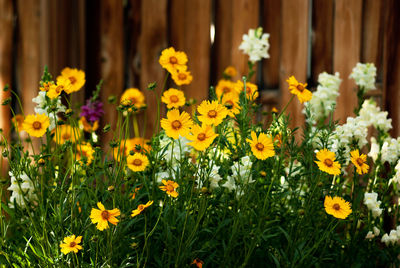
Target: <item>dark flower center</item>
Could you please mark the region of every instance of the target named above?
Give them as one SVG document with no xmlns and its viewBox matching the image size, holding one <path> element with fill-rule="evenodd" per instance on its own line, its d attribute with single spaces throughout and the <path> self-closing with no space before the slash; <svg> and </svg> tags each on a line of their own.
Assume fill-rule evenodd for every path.
<svg viewBox="0 0 400 268">
<path fill-rule="evenodd" d="M 206 139 L 206 135 L 204 133 L 200 133 L 199 135 L 198 133 L 197 139 L 201 141 L 205 140 Z"/>
<path fill-rule="evenodd" d="M 176 57 L 174 56 L 172 56 L 172 58 L 171 56 L 169 60 L 171 64 L 176 64 L 178 61 Z"/>
<path fill-rule="evenodd" d="M 142 160 L 138 159 L 134 159 L 133 164 L 133 165 L 137 166 L 141 166 L 142 164 Z"/>
<path fill-rule="evenodd" d="M 174 191 L 174 189 L 173 185 L 169 184 L 167 186 L 166 184 L 166 189 L 169 193 L 170 192 Z"/>
<path fill-rule="evenodd" d="M 77 79 L 75 77 L 71 76 L 69 77 L 68 77 L 71 83 L 71 84 L 75 84 L 77 81 Z"/>
<path fill-rule="evenodd" d="M 183 73 L 179 73 L 178 78 L 180 80 L 185 80 L 187 76 L 185 76 L 187 75 Z"/>
<path fill-rule="evenodd" d="M 215 118 L 217 116 L 217 112 L 214 110 L 210 110 L 208 113 L 208 117 L 213 118 Z"/>
<path fill-rule="evenodd" d="M 68 246 L 72 248 L 76 246 L 76 242 L 74 241 L 73 241 L 69 244 L 70 245 Z"/>
<path fill-rule="evenodd" d="M 62 136 L 63 139 L 65 140 L 69 140 L 71 136 L 69 133 L 64 133 Z"/>
<path fill-rule="evenodd" d="M 171 125 L 173 129 L 177 130 L 181 128 L 182 127 L 182 123 L 178 120 L 174 120 L 176 121 L 173 121 Z"/>
<path fill-rule="evenodd" d="M 228 87 L 224 87 L 223 89 L 223 93 L 228 93 L 232 90 Z"/>
<path fill-rule="evenodd" d="M 356 163 L 361 166 L 365 163 L 364 162 L 362 158 L 357 158 L 356 162 L 358 162 Z"/>
<path fill-rule="evenodd" d="M 324 162 L 326 166 L 331 167 L 332 167 L 333 163 L 334 162 L 330 159 L 325 159 Z"/>
<path fill-rule="evenodd" d="M 140 211 L 144 210 L 144 205 L 140 204 L 138 207 L 139 212 Z"/>
<path fill-rule="evenodd" d="M 340 205 L 336 203 L 333 205 L 333 209 L 337 210 L 338 212 L 340 209 Z"/>
<path fill-rule="evenodd" d="M 264 147 L 265 146 L 261 143 L 257 143 L 255 147 L 256 147 L 257 150 L 262 151 L 263 151 Z"/>
<path fill-rule="evenodd" d="M 176 95 L 172 95 L 171 97 L 170 95 L 170 100 L 172 103 L 176 103 L 180 100 L 179 99 Z"/>
<path fill-rule="evenodd" d="M 34 129 L 37 130 L 41 129 L 41 125 L 42 126 L 40 122 L 39 121 L 35 121 L 32 126 L 33 126 Z"/>
<path fill-rule="evenodd" d="M 303 85 L 299 84 L 298 83 L 297 88 L 300 92 L 303 92 L 304 90 L 305 89 Z"/>
<path fill-rule="evenodd" d="M 104 220 L 108 220 L 110 216 L 109 212 L 107 210 L 103 210 L 105 211 L 102 211 L 101 215 Z"/>
</svg>

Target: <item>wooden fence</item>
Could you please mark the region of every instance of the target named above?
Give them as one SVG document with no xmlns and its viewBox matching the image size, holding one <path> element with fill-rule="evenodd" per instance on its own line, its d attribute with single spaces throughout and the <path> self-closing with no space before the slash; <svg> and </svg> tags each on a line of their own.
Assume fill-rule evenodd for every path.
<svg viewBox="0 0 400 268">
<path fill-rule="evenodd" d="M 295 75 L 297 79 L 315 86 L 318 74 L 323 71 L 331 73 L 338 71 L 343 79 L 335 117 L 343 119 L 350 115 L 356 102 L 355 83 L 347 77 L 357 62 L 372 62 L 378 67 L 377 90 L 370 93 L 379 99 L 382 107 L 388 111 L 394 126 L 392 135 L 400 135 L 400 22 L 400 1 L 393 0 L 175 0 L 0 0 L 0 88 L 9 83 L 22 97 L 25 113 L 33 113 L 32 98 L 37 95 L 38 85 L 44 66 L 48 65 L 54 77 L 66 66 L 81 68 L 86 71 L 86 88 L 72 96 L 73 103 L 83 103 L 100 79 L 104 79 L 103 102 L 111 94 L 119 97 L 125 88 L 139 87 L 146 96 L 149 107 L 147 111 L 147 129 L 153 129 L 155 96 L 152 92 L 145 90 L 149 82 L 162 83 L 165 73 L 158 63 L 158 58 L 162 50 L 171 45 L 186 52 L 189 58 L 189 67 L 194 77 L 192 84 L 184 87 L 187 97 L 202 100 L 207 98 L 209 85 L 217 82 L 226 66 L 233 65 L 239 70 L 238 80 L 247 69 L 247 57 L 238 50 L 243 35 L 251 28 L 262 26 L 270 35 L 270 58 L 258 65 L 255 80 L 261 92 L 260 102 L 267 108 L 287 102 L 290 97 L 285 80 L 289 75 Z M 288 108 L 295 123 L 302 122 L 301 106 L 297 101 Z M 8 130 L 10 123 L 10 114 L 7 108 L 1 107 L 0 126 Z M 116 111 L 107 104 L 104 122 L 115 122 Z M 2 100 L 9 95 L 2 92 Z"/>
</svg>

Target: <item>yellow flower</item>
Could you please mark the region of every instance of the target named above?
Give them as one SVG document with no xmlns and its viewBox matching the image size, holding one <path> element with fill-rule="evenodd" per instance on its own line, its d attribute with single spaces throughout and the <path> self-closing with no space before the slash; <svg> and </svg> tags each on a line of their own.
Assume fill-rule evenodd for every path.
<svg viewBox="0 0 400 268">
<path fill-rule="evenodd" d="M 168 195 L 175 198 L 180 194 L 174 190 L 180 186 L 175 182 L 171 180 L 165 181 L 167 180 L 162 180 L 162 184 L 164 184 L 163 186 L 159 186 L 159 187 L 161 190 L 166 192 L 167 194 Z"/>
<path fill-rule="evenodd" d="M 79 121 L 79 125 L 80 129 L 84 130 L 85 132 L 89 132 L 89 133 L 93 132 L 97 130 L 99 126 L 99 122 L 98 120 L 93 123 L 93 125 L 90 124 L 84 116 L 82 116 Z"/>
<path fill-rule="evenodd" d="M 233 77 L 237 75 L 237 69 L 236 71 L 235 67 L 231 66 L 228 66 L 224 71 L 224 73 L 226 76 Z"/>
<path fill-rule="evenodd" d="M 223 94 L 225 95 L 229 93 L 234 93 L 237 95 L 238 95 L 234 89 L 235 83 L 234 83 L 231 81 L 223 79 L 219 80 L 217 85 L 216 86 L 215 91 L 218 98 L 219 99 Z"/>
<path fill-rule="evenodd" d="M 64 91 L 68 94 L 70 94 L 71 93 L 72 85 L 69 79 L 61 76 L 60 75 L 57 79 L 57 83 L 52 85 L 50 85 L 50 87 L 46 94 L 49 98 L 53 99 L 56 98 Z"/>
<path fill-rule="evenodd" d="M 369 169 L 369 165 L 366 163 L 367 159 L 367 157 L 364 153 L 360 155 L 358 150 L 353 150 L 355 151 L 350 152 L 351 158 L 351 162 L 355 165 L 357 173 L 361 175 L 363 174 L 367 174 Z"/>
<path fill-rule="evenodd" d="M 258 86 L 252 83 L 248 82 L 246 82 L 246 95 L 248 99 L 252 101 L 256 99 L 259 95 L 258 90 Z M 240 94 L 240 92 L 244 91 L 244 84 L 242 81 L 238 80 L 234 85 L 234 88 L 237 93 Z"/>
<path fill-rule="evenodd" d="M 131 195 L 131 199 L 134 200 L 136 197 L 136 195 L 138 192 L 142 187 L 143 186 L 138 186 L 140 187 L 136 187 L 134 191 Z"/>
<path fill-rule="evenodd" d="M 203 124 L 216 126 L 220 124 L 227 115 L 228 113 L 228 109 L 217 101 L 212 101 L 211 104 L 208 100 L 204 100 L 197 108 L 197 111 L 201 114 L 197 117 Z"/>
<path fill-rule="evenodd" d="M 306 90 L 307 84 L 308 83 L 304 83 L 304 84 L 298 82 L 294 76 L 290 76 L 286 81 L 288 82 L 289 86 L 290 93 L 291 93 L 297 96 L 300 102 L 303 103 L 311 100 L 312 96 L 312 94 L 307 88 Z"/>
<path fill-rule="evenodd" d="M 129 106 L 133 105 L 135 108 L 139 109 L 145 106 L 145 97 L 144 95 L 139 89 L 135 88 L 130 88 L 126 90 L 125 91 L 121 96 L 120 103 Z M 129 112 L 133 111 L 132 110 L 130 107 Z"/>
<path fill-rule="evenodd" d="M 44 82 L 40 88 L 41 91 L 47 91 L 45 92 L 49 91 L 51 86 L 54 85 L 54 82 L 52 81 L 48 82 Z"/>
<path fill-rule="evenodd" d="M 325 198 L 324 205 L 326 213 L 340 219 L 345 219 L 352 211 L 351 207 L 349 202 L 346 201 L 340 197 L 335 197 L 331 198 L 330 196 L 326 196 Z"/>
<path fill-rule="evenodd" d="M 184 95 L 183 91 L 177 89 L 171 88 L 170 89 L 164 92 L 162 98 L 161 96 L 161 101 L 166 104 L 168 109 L 177 108 L 181 107 L 181 106 L 185 105 L 186 100 Z"/>
<path fill-rule="evenodd" d="M 179 86 L 183 85 L 187 85 L 191 83 L 193 79 L 193 78 L 190 72 L 185 70 L 178 70 L 172 73 L 172 79 L 174 80 L 175 84 Z"/>
<path fill-rule="evenodd" d="M 94 157 L 93 156 L 94 152 L 95 152 L 90 143 L 82 143 L 82 144 L 77 146 L 76 159 L 76 160 L 81 162 L 82 158 L 85 157 L 87 161 L 87 164 L 91 164 Z"/>
<path fill-rule="evenodd" d="M 159 59 L 159 62 L 162 67 L 167 70 L 171 73 L 175 72 L 177 69 L 182 70 L 186 70 L 186 65 L 188 60 L 187 56 L 184 52 L 178 51 L 174 51 L 176 50 L 172 47 L 163 50 Z"/>
<path fill-rule="evenodd" d="M 63 144 L 67 141 L 71 141 L 73 143 L 80 139 L 80 132 L 78 128 L 73 127 L 69 125 L 60 125 L 62 126 L 57 126 L 56 133 L 54 136 L 53 140 L 58 144 Z"/>
<path fill-rule="evenodd" d="M 23 128 L 24 116 L 20 114 L 15 115 L 12 119 L 12 122 L 15 129 L 19 132 L 23 131 L 24 130 Z"/>
<path fill-rule="evenodd" d="M 322 149 L 316 153 L 316 156 L 319 161 L 315 161 L 317 164 L 320 170 L 332 175 L 339 175 L 341 172 L 340 167 L 341 169 L 341 164 L 335 161 L 336 157 L 335 158 L 335 153 L 330 151 L 326 149 Z"/>
<path fill-rule="evenodd" d="M 239 97 L 235 92 L 230 92 L 232 93 L 224 94 L 221 101 L 221 102 L 228 110 L 228 115 L 233 118 L 240 112 Z"/>
<path fill-rule="evenodd" d="M 198 125 L 194 125 L 191 129 L 191 131 L 192 135 L 187 136 L 187 139 L 193 141 L 187 144 L 193 146 L 196 150 L 201 151 L 203 151 L 209 147 L 217 136 L 219 135 L 214 132 L 214 131 L 211 126 L 205 125 L 200 126 Z"/>
<path fill-rule="evenodd" d="M 46 131 L 50 124 L 50 119 L 44 114 L 39 114 L 35 115 L 27 115 L 23 123 L 23 130 L 24 130 L 30 135 L 36 137 L 42 137 L 46 132 Z"/>
<path fill-rule="evenodd" d="M 185 137 L 189 134 L 190 128 L 194 122 L 190 119 L 190 115 L 183 111 L 180 115 L 179 110 L 175 109 L 173 109 L 167 112 L 167 118 L 163 118 L 161 121 L 161 126 L 165 131 L 167 136 L 178 140 L 179 136 Z"/>
<path fill-rule="evenodd" d="M 132 217 L 134 217 L 142 213 L 145 209 L 153 204 L 153 201 L 149 201 L 145 204 L 141 204 L 136 208 L 138 209 L 133 210 L 131 216 Z"/>
<path fill-rule="evenodd" d="M 253 130 L 251 133 L 251 138 L 253 139 L 246 139 L 246 140 L 250 145 L 253 153 L 257 159 L 264 160 L 275 155 L 275 153 L 272 139 L 269 137 L 264 133 L 259 133 L 261 134 L 257 137 L 256 133 Z"/>
<path fill-rule="evenodd" d="M 151 147 L 147 144 L 149 141 L 149 140 L 139 137 L 135 137 L 128 140 L 126 145 L 127 147 L 127 153 L 128 155 L 130 151 L 133 151 L 137 153 L 148 152 L 150 151 Z"/>
<path fill-rule="evenodd" d="M 64 90 L 69 94 L 78 91 L 84 86 L 85 82 L 85 73 L 84 71 L 73 68 L 72 68 L 67 67 L 62 70 L 61 75 L 63 77 L 69 80 L 71 84 L 71 86 L 68 90 Z"/>
<path fill-rule="evenodd" d="M 64 238 L 63 241 L 65 243 L 60 243 L 61 251 L 64 255 L 66 255 L 71 252 L 78 253 L 78 251 L 82 249 L 82 246 L 80 245 L 82 238 L 82 236 L 75 237 L 75 235 L 71 235 Z"/>
<path fill-rule="evenodd" d="M 144 171 L 148 165 L 149 163 L 148 157 L 140 153 L 136 153 L 133 155 L 128 155 L 127 160 L 127 164 L 128 168 L 135 172 L 142 171 Z"/>
<path fill-rule="evenodd" d="M 119 221 L 116 217 L 120 215 L 120 210 L 116 208 L 115 208 L 111 210 L 106 210 L 102 203 L 98 201 L 97 205 L 99 209 L 92 208 L 90 216 L 92 223 L 95 224 L 97 223 L 97 226 L 96 226 L 98 230 L 102 231 L 105 229 L 109 228 L 108 221 L 112 224 L 117 225 Z"/>
</svg>

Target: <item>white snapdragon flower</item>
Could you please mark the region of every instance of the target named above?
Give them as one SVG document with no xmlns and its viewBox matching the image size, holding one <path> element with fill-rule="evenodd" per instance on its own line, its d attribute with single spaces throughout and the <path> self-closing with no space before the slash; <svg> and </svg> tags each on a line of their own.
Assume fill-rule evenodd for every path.
<svg viewBox="0 0 400 268">
<path fill-rule="evenodd" d="M 53 130 L 56 126 L 57 117 L 56 114 L 60 112 L 64 112 L 66 111 L 66 107 L 61 103 L 61 99 L 59 96 L 57 99 L 57 103 L 56 110 L 57 111 L 53 112 L 48 111 L 49 107 L 47 104 L 46 97 L 46 92 L 44 91 L 40 91 L 37 96 L 37 97 L 33 98 L 32 101 L 37 104 L 34 110 L 36 114 L 44 114 L 49 117 L 50 121 L 49 130 Z"/>
<path fill-rule="evenodd" d="M 382 163 L 387 162 L 391 164 L 397 163 L 395 162 L 398 161 L 400 154 L 400 137 L 396 138 L 398 139 L 391 138 L 387 138 L 384 142 L 381 149 L 381 155 Z"/>
<path fill-rule="evenodd" d="M 353 68 L 352 72 L 349 77 L 354 79 L 356 84 L 361 88 L 362 88 L 366 91 L 377 88 L 375 86 L 376 68 L 373 63 L 368 63 L 364 64 L 360 63 L 357 63 L 356 67 Z"/>
<path fill-rule="evenodd" d="M 400 226 L 397 226 L 396 230 L 391 230 L 389 234 L 384 234 L 381 239 L 381 242 L 386 244 L 386 246 L 393 245 L 399 242 L 400 238 Z"/>
<path fill-rule="evenodd" d="M 374 192 L 370 192 L 372 193 L 365 193 L 364 196 L 364 203 L 372 213 L 373 218 L 379 217 L 382 213 L 383 209 L 381 208 L 380 207 L 381 201 L 378 201 L 378 194 Z"/>
<path fill-rule="evenodd" d="M 375 163 L 377 159 L 380 151 L 380 149 L 379 145 L 374 137 L 371 137 L 371 148 L 369 154 L 368 152 L 368 156 L 372 158 Z"/>
<path fill-rule="evenodd" d="M 339 87 L 342 81 L 339 77 L 339 73 L 337 71 L 334 76 L 324 72 L 319 74 L 318 81 L 319 84 L 316 91 L 313 93 L 313 97 L 309 102 L 305 103 L 305 107 L 309 108 L 312 118 L 308 119 L 308 120 L 312 119 L 314 121 L 310 123 L 315 123 L 321 119 L 328 117 L 331 112 L 333 112 L 334 108 L 336 104 L 336 99 L 339 94 Z M 303 109 L 303 113 L 305 114 L 305 109 Z"/>
<path fill-rule="evenodd" d="M 379 107 L 377 106 L 375 101 L 371 99 L 370 99 L 363 101 L 362 107 L 360 110 L 360 116 L 361 120 L 365 121 L 369 127 L 370 126 L 372 125 L 377 129 L 379 129 L 385 132 L 389 131 L 392 127 L 392 119 L 388 118 L 388 112 L 386 111 L 381 111 Z"/>
<path fill-rule="evenodd" d="M 389 184 L 393 182 L 394 183 L 399 184 L 400 182 L 400 160 L 398 160 L 397 165 L 396 163 L 395 170 L 396 172 L 392 179 L 391 178 Z"/>
<path fill-rule="evenodd" d="M 14 202 L 20 206 L 21 207 L 26 207 L 26 203 L 25 200 L 30 201 L 30 200 L 34 200 L 36 199 L 36 195 L 34 192 L 34 187 L 33 183 L 29 177 L 24 172 L 17 177 L 16 177 L 10 170 L 9 175 L 11 178 L 11 186 L 6 189 L 13 192 L 10 198 L 10 205 L 9 205 L 12 209 L 14 206 Z"/>
<path fill-rule="evenodd" d="M 180 135 L 179 139 L 174 140 L 164 135 L 160 140 L 160 148 L 161 146 L 160 153 L 164 151 L 162 158 L 164 160 L 170 164 L 172 160 L 172 164 L 176 163 L 182 159 L 186 153 L 189 153 L 191 149 L 190 146 L 187 145 L 190 141 Z"/>
<path fill-rule="evenodd" d="M 269 43 L 269 34 L 267 33 L 262 33 L 262 28 L 260 27 L 255 30 L 254 29 L 250 29 L 248 35 L 244 34 L 243 36 L 243 40 L 239 47 L 240 51 L 241 50 L 250 57 L 250 61 L 254 63 L 255 62 L 259 61 L 263 58 L 269 58 L 268 50 L 270 46 Z"/>
<path fill-rule="evenodd" d="M 222 180 L 222 178 L 219 174 L 218 172 L 220 168 L 220 167 L 216 165 L 213 161 L 210 161 L 208 165 L 210 167 L 212 167 L 207 178 L 205 178 L 205 182 L 206 181 L 208 180 L 210 184 L 210 189 L 214 189 L 219 187 L 219 186 L 218 182 Z M 199 177 L 197 180 L 197 183 L 200 188 L 203 187 L 203 183 L 201 179 Z"/>
</svg>

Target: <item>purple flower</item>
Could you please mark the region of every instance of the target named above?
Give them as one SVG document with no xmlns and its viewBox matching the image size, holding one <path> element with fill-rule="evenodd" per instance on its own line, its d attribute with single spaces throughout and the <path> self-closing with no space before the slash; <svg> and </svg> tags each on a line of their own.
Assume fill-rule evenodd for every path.
<svg viewBox="0 0 400 268">
<path fill-rule="evenodd" d="M 92 102 L 90 98 L 89 100 L 86 101 L 86 105 L 84 105 L 81 107 L 81 111 L 80 115 L 81 117 L 84 116 L 88 121 L 93 122 L 99 120 L 104 113 L 103 107 L 103 103 L 99 101 L 96 101 Z"/>
</svg>

